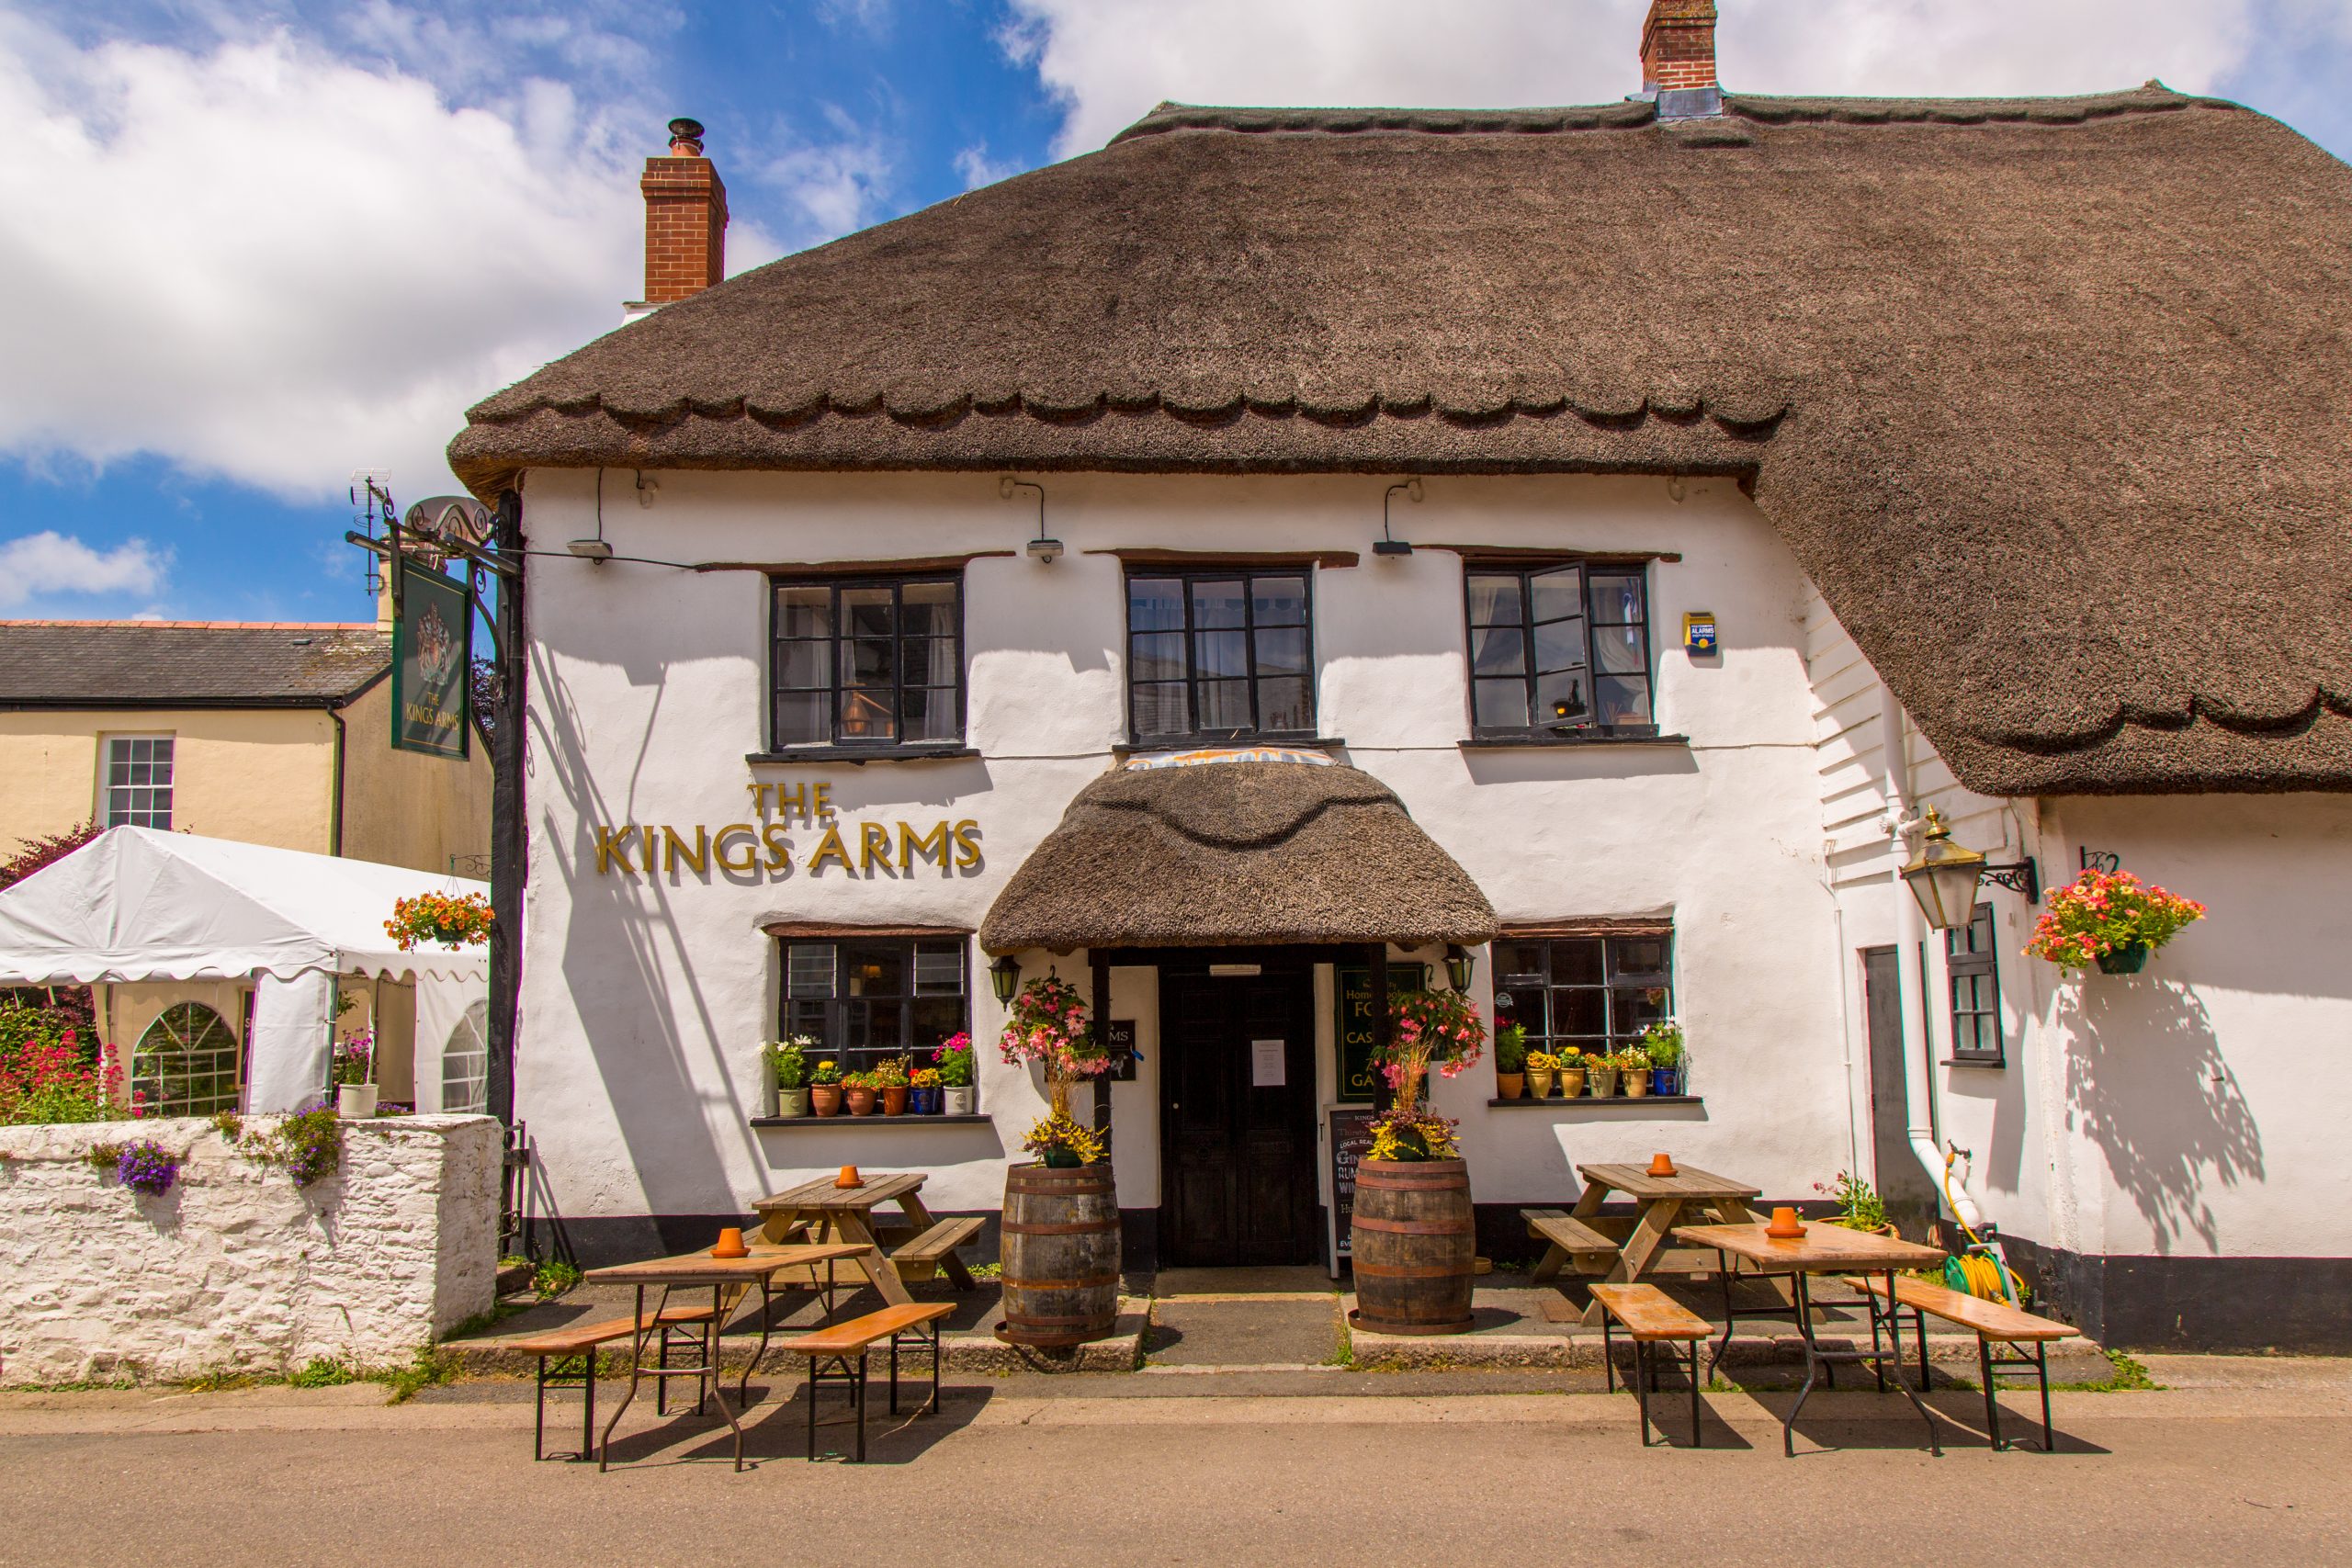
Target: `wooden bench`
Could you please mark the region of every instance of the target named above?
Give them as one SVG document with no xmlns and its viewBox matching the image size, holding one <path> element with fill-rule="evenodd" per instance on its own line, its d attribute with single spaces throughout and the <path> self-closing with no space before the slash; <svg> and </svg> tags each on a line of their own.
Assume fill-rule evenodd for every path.
<svg viewBox="0 0 2352 1568">
<path fill-rule="evenodd" d="M 1554 1278 L 1573 1258 L 1581 1273 L 1606 1273 L 1620 1255 L 1621 1244 L 1566 1212 L 1558 1209 L 1529 1209 L 1521 1211 L 1531 1237 L 1546 1241 L 1547 1250 L 1530 1276 L 1536 1282 Z"/>
<path fill-rule="evenodd" d="M 579 1452 L 564 1457 L 583 1461 L 592 1457 L 597 1347 L 629 1337 L 643 1330 L 661 1333 L 661 1359 L 666 1366 L 672 1333 L 686 1328 L 701 1329 L 716 1315 L 712 1307 L 666 1307 L 639 1320 L 628 1316 L 574 1325 L 507 1341 L 505 1349 L 536 1357 L 534 1461 L 544 1458 L 545 1396 L 549 1388 L 579 1388 L 583 1391 L 582 1439 Z M 550 1371 L 549 1362 L 581 1358 L 582 1365 L 578 1371 Z M 662 1386 L 657 1383 L 657 1409 L 661 1407 Z"/>
<path fill-rule="evenodd" d="M 1640 1413 L 1642 1442 L 1650 1447 L 1650 1421 L 1647 1400 L 1657 1382 L 1654 1347 L 1667 1346 L 1667 1355 L 1687 1371 L 1690 1393 L 1693 1448 L 1702 1446 L 1701 1381 L 1699 1373 L 1699 1348 L 1713 1332 L 1708 1321 L 1685 1308 L 1651 1284 L 1602 1282 L 1589 1287 L 1592 1299 L 1604 1310 L 1601 1320 L 1608 1390 L 1614 1392 L 1612 1329 L 1621 1324 L 1635 1345 L 1635 1367 L 1633 1380 Z"/>
<path fill-rule="evenodd" d="M 1995 1449 L 2008 1447 L 2000 1437 L 1996 1373 L 2031 1371 L 2037 1375 L 2042 1412 L 2042 1452 L 2052 1451 L 2054 1443 L 2046 1355 L 2048 1343 L 2081 1335 L 2075 1326 L 2026 1313 L 2017 1307 L 1972 1296 L 1927 1280 L 1897 1276 L 1894 1282 L 1894 1303 L 1886 1314 L 1899 1356 L 1900 1309 L 1911 1309 L 1919 1347 L 1918 1360 L 1922 1391 L 1930 1385 L 1924 1316 L 1931 1314 L 1973 1330 L 1977 1336 L 1990 1442 Z M 1875 1276 L 1852 1279 L 1848 1283 L 1883 1302 L 1884 1282 Z M 2032 1345 L 2033 1356 L 1995 1357 L 1990 1347 L 1996 1340 L 2010 1346 Z"/>
<path fill-rule="evenodd" d="M 956 1256 L 956 1249 L 968 1242 L 983 1229 L 984 1221 L 977 1215 L 939 1220 L 888 1254 L 902 1281 L 931 1279 L 944 1264 L 956 1289 L 969 1290 L 975 1284 L 967 1268 Z"/>
<path fill-rule="evenodd" d="M 855 1427 L 854 1460 L 865 1461 L 867 1352 L 877 1343 L 888 1340 L 889 1362 L 888 1412 L 897 1414 L 899 1350 L 905 1343 L 929 1347 L 933 1388 L 919 1416 L 936 1409 L 940 1395 L 941 1352 L 939 1321 L 952 1314 L 954 1305 L 946 1303 L 913 1303 L 889 1307 L 786 1341 L 783 1349 L 807 1357 L 808 1369 L 808 1460 L 818 1459 L 816 1400 L 820 1383 L 841 1382 L 851 1393 Z M 839 1371 L 824 1371 L 829 1363 Z"/>
</svg>

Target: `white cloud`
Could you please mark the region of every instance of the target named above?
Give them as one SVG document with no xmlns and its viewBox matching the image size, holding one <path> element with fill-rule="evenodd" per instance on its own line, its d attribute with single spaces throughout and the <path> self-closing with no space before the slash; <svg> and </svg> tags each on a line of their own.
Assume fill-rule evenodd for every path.
<svg viewBox="0 0 2352 1568">
<path fill-rule="evenodd" d="M 1065 155 L 1095 148 L 1163 100 L 1216 104 L 1498 107 L 1608 102 L 1639 87 L 1638 39 L 1646 0 L 1010 0 L 1016 16 L 1001 41 L 1065 106 L 1057 151 Z M 2054 94 L 2112 89 L 2159 77 L 2180 90 L 2206 91 L 2246 56 L 2258 0 L 1723 0 L 1719 62 L 1725 83 L 1750 92 L 1902 95 Z M 2352 0 L 2282 0 L 2299 12 L 2352 17 Z"/>
<path fill-rule="evenodd" d="M 648 110 L 586 110 L 568 87 L 542 76 L 503 81 L 491 107 L 451 107 L 428 81 L 394 64 L 357 65 L 286 31 L 187 49 L 117 40 L 81 45 L 0 12 L 0 451 L 31 462 L 65 455 L 99 465 L 141 451 L 298 500 L 339 496 L 354 467 L 385 466 L 402 501 L 456 488 L 440 453 L 470 402 L 616 325 L 620 302 L 639 293 L 642 216 L 635 175 Z M 379 5 L 366 12 L 390 53 L 432 55 L 446 39 L 397 29 L 401 14 Z M 776 254 L 757 226 L 737 221 L 729 237 L 736 271 Z M 582 53 L 603 47 L 585 38 L 545 44 Z"/>
<path fill-rule="evenodd" d="M 76 537 L 48 530 L 0 542 L 0 612 L 17 612 L 34 601 L 60 595 L 151 594 L 157 590 L 169 561 L 169 552 L 159 552 L 141 540 L 133 538 L 107 550 L 96 550 Z"/>
<path fill-rule="evenodd" d="M 787 148 L 754 169 L 752 177 L 778 190 L 801 220 L 787 238 L 797 246 L 819 243 L 864 228 L 888 215 L 899 162 L 889 138 L 862 125 L 837 107 L 828 106 L 824 111 L 831 135 L 823 141 L 797 140 L 788 129 L 776 132 Z"/>
<path fill-rule="evenodd" d="M 1016 160 L 999 160 L 989 157 L 987 143 L 983 141 L 958 150 L 952 163 L 967 191 L 996 183 L 1023 171 L 1023 165 Z"/>
</svg>

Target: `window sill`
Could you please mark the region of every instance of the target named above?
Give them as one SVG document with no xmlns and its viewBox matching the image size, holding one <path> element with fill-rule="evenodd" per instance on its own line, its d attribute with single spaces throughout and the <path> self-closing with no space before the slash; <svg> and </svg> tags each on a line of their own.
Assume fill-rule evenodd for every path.
<svg viewBox="0 0 2352 1568">
<path fill-rule="evenodd" d="M 1986 1057 L 1966 1058 L 1955 1056 L 1942 1059 L 1939 1065 L 1950 1067 L 1965 1067 L 1996 1069 L 2003 1069 L 2007 1066 L 2006 1059 Z"/>
<path fill-rule="evenodd" d="M 953 760 L 978 758 L 981 754 L 978 749 L 965 744 L 934 745 L 874 746 L 831 745 L 797 747 L 783 750 L 761 751 L 746 754 L 746 761 L 753 765 L 788 763 L 847 763 L 857 765 L 872 761 Z"/>
<path fill-rule="evenodd" d="M 1685 734 L 1612 734 L 1596 733 L 1555 736 L 1534 735 L 1476 737 L 1456 742 L 1460 750 L 1487 750 L 1566 748 L 1620 745 L 1655 745 L 1689 749 L 1691 739 Z"/>
<path fill-rule="evenodd" d="M 788 1117 L 768 1116 L 749 1118 L 750 1126 L 766 1129 L 847 1125 L 902 1127 L 911 1125 L 935 1125 L 964 1126 L 992 1123 L 993 1116 L 981 1112 L 960 1114 L 885 1114 L 878 1112 L 854 1116 L 845 1110 L 831 1116 L 810 1115 Z"/>
<path fill-rule="evenodd" d="M 1278 749 L 1337 750 L 1348 745 L 1342 738 L 1305 735 L 1246 735 L 1238 737 L 1215 736 L 1182 738 L 1155 737 L 1148 740 L 1130 740 L 1115 743 L 1113 750 L 1123 755 L 1149 755 L 1203 750 L 1222 750 Z"/>
<path fill-rule="evenodd" d="M 1600 1098 L 1582 1095 L 1572 1100 L 1556 1096 L 1541 1099 L 1523 1097 L 1509 1099 L 1492 1098 L 1486 1102 L 1490 1108 L 1500 1108 L 1570 1110 L 1575 1109 L 1619 1109 L 1649 1105 L 1704 1105 L 1703 1096 L 1694 1095 L 1647 1095 L 1636 1097 L 1618 1095 Z"/>
</svg>

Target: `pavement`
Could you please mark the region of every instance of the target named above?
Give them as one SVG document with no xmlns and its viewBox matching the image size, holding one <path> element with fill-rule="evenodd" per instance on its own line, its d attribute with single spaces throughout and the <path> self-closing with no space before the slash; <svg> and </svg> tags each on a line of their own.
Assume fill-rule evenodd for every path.
<svg viewBox="0 0 2352 1568">
<path fill-rule="evenodd" d="M 1918 1420 L 1894 1394 L 1817 1393 L 1807 1406 L 1795 1461 L 1779 1452 L 1779 1393 L 1710 1393 L 1706 1449 L 1638 1446 L 1630 1396 L 1498 1392 L 1526 1371 L 1452 1375 L 1444 1394 L 1414 1393 L 1414 1373 L 1026 1374 L 957 1379 L 941 1413 L 875 1422 L 870 1464 L 805 1461 L 797 1388 L 754 1383 L 750 1472 L 735 1473 L 716 1421 L 631 1411 L 615 1445 L 616 1468 L 529 1460 L 529 1385 L 500 1379 L 433 1389 L 397 1407 L 373 1384 L 310 1391 L 277 1386 L 211 1394 L 148 1391 L 0 1394 L 0 1562 L 17 1568 L 126 1562 L 323 1563 L 679 1564 L 744 1559 L 814 1563 L 1235 1564 L 1479 1563 L 1558 1557 L 1715 1563 L 1810 1562 L 2297 1564 L 2352 1562 L 2352 1362 L 2147 1357 L 2161 1391 L 2058 1394 L 2059 1453 L 1994 1452 L 1968 1435 L 1982 1408 L 1964 1390 L 1933 1396 L 1951 1419 L 1943 1459 L 1928 1457 Z"/>
</svg>

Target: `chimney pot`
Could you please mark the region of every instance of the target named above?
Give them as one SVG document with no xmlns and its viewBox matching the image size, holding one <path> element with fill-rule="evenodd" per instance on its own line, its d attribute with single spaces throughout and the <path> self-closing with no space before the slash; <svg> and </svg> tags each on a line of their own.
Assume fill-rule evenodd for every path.
<svg viewBox="0 0 2352 1568">
<path fill-rule="evenodd" d="M 667 127 L 671 137 L 671 151 L 673 155 L 700 157 L 704 155 L 703 140 L 706 129 L 698 121 L 684 117 L 670 120 Z"/>
</svg>

